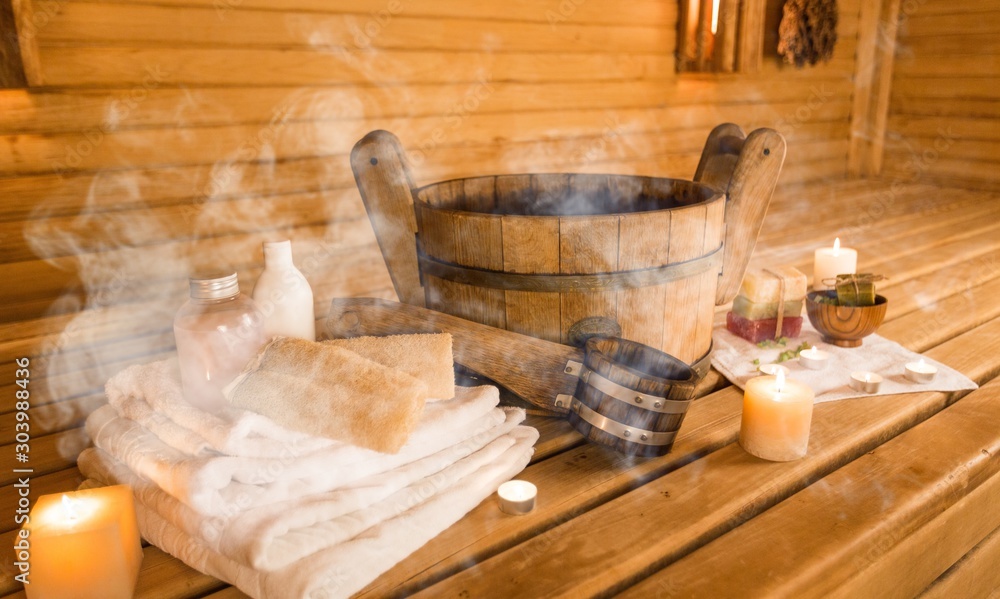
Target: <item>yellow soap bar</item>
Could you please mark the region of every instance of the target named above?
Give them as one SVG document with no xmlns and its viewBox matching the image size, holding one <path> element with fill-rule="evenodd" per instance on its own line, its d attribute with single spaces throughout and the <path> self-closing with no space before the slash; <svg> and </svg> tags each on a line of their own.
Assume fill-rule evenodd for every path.
<svg viewBox="0 0 1000 599">
<path fill-rule="evenodd" d="M 780 278 L 762 269 L 752 269 L 747 271 L 739 293 L 752 303 L 770 303 L 779 301 Z M 784 278 L 785 289 L 784 302 L 803 299 L 806 293 L 807 281 L 805 275 L 793 267 L 788 266 L 767 269 Z"/>
</svg>

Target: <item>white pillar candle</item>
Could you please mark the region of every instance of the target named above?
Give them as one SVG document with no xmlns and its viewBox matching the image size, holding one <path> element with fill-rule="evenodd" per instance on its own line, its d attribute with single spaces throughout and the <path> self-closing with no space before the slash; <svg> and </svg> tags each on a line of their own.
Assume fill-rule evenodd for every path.
<svg viewBox="0 0 1000 599">
<path fill-rule="evenodd" d="M 879 375 L 869 372 L 854 372 L 851 376 L 850 387 L 855 390 L 866 393 L 873 394 L 878 392 L 883 378 Z"/>
<path fill-rule="evenodd" d="M 800 382 L 785 378 L 782 370 L 775 376 L 763 376 L 750 379 L 747 383 L 744 396 L 739 443 L 748 453 L 769 461 L 791 461 L 802 457 L 806 454 L 815 395 L 811 388 Z"/>
<path fill-rule="evenodd" d="M 829 353 L 819 350 L 814 345 L 812 348 L 804 350 L 799 353 L 799 363 L 804 367 L 813 370 L 820 370 L 826 367 L 829 360 Z"/>
<path fill-rule="evenodd" d="M 931 382 L 934 378 L 937 372 L 937 368 L 927 363 L 921 358 L 918 362 L 905 364 L 907 378 L 913 382 L 921 384 L 926 384 Z"/>
<path fill-rule="evenodd" d="M 838 274 L 851 274 L 856 273 L 857 265 L 857 251 L 851 248 L 840 247 L 840 241 L 837 237 L 832 248 L 820 248 L 815 250 L 814 259 L 814 276 L 813 289 L 818 291 L 832 289 L 832 285 L 823 284 L 823 279 L 835 279 Z"/>
<path fill-rule="evenodd" d="M 505 513 L 512 515 L 523 515 L 529 513 L 534 509 L 537 492 L 537 487 L 533 484 L 529 482 L 521 480 L 513 480 L 501 484 L 497 491 L 499 499 L 500 509 Z"/>
</svg>

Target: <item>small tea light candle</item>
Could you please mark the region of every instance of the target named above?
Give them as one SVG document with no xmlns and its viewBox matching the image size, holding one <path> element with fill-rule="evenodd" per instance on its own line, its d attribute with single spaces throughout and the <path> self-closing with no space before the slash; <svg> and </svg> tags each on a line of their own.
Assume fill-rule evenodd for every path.
<svg viewBox="0 0 1000 599">
<path fill-rule="evenodd" d="M 856 273 L 857 265 L 857 251 L 851 248 L 840 248 L 840 241 L 837 237 L 832 248 L 820 248 L 815 250 L 814 257 L 814 276 L 813 289 L 819 291 L 830 289 L 834 286 L 824 284 L 823 279 L 835 279 L 838 274 L 849 274 Z"/>
<path fill-rule="evenodd" d="M 789 370 L 785 367 L 779 364 L 763 364 L 758 367 L 758 371 L 765 375 L 776 375 L 780 371 L 787 377 Z"/>
<path fill-rule="evenodd" d="M 918 362 L 905 364 L 907 378 L 916 383 L 921 384 L 926 384 L 931 382 L 935 377 L 938 369 L 932 365 L 926 364 L 922 357 Z"/>
<path fill-rule="evenodd" d="M 814 345 L 812 348 L 804 350 L 799 353 L 799 363 L 804 367 L 813 370 L 820 370 L 826 367 L 829 360 L 829 353 L 824 351 L 818 350 Z"/>
<path fill-rule="evenodd" d="M 878 392 L 883 379 L 880 375 L 869 372 L 855 372 L 851 374 L 850 387 L 855 390 L 866 393 L 873 394 Z"/>
<path fill-rule="evenodd" d="M 27 574 L 25 593 L 28 599 L 71 597 L 86 599 L 127 599 L 132 597 L 143 555 L 131 489 L 127 484 L 63 494 L 46 495 L 39 498 L 15 540 L 15 554 L 21 572 Z"/>
<path fill-rule="evenodd" d="M 791 461 L 802 457 L 806 454 L 815 395 L 811 388 L 800 382 L 785 378 L 784 372 L 778 371 L 776 376 L 761 376 L 749 380 L 746 385 L 739 438 L 740 445 L 749 453 L 766 460 L 775 461 Z"/>
<path fill-rule="evenodd" d="M 500 510 L 511 515 L 524 515 L 529 513 L 534 509 L 537 492 L 537 487 L 533 484 L 529 482 L 521 480 L 513 480 L 501 484 L 497 491 L 499 499 Z"/>
</svg>

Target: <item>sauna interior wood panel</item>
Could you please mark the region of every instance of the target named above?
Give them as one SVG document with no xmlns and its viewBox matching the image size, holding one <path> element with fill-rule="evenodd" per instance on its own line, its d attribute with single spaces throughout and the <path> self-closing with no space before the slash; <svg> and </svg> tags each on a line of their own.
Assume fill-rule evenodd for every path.
<svg viewBox="0 0 1000 599">
<path fill-rule="evenodd" d="M 1000 88 L 997 84 L 1000 66 L 1000 5 L 974 0 L 928 0 L 924 2 L 902 3 L 899 18 L 898 37 L 886 140 L 885 175 L 891 179 L 935 181 L 976 188 L 1000 189 L 995 174 L 1000 163 Z"/>
</svg>

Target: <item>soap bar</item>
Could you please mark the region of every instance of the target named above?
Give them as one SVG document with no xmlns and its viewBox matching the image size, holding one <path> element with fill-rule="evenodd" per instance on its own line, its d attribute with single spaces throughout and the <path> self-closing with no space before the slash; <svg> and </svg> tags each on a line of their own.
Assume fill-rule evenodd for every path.
<svg viewBox="0 0 1000 599">
<path fill-rule="evenodd" d="M 779 302 L 780 279 L 775 275 L 760 269 L 752 269 L 747 272 L 743 280 L 739 293 L 751 302 L 758 303 Z M 793 267 L 789 266 L 768 269 L 785 278 L 785 301 L 802 299 L 806 295 L 807 283 L 805 275 Z"/>
<path fill-rule="evenodd" d="M 778 302 L 772 302 L 760 303 L 752 302 L 740 294 L 734 299 L 733 312 L 742 317 L 751 320 L 755 320 L 769 318 L 776 318 L 778 309 Z M 798 299 L 784 302 L 783 313 L 785 317 L 794 317 L 801 316 L 804 300 Z"/>
<path fill-rule="evenodd" d="M 844 306 L 873 306 L 875 303 L 875 295 L 876 295 L 873 276 L 868 274 L 861 274 L 859 275 L 838 275 L 835 287 L 839 305 Z"/>
<path fill-rule="evenodd" d="M 766 340 L 776 340 L 775 331 L 777 322 L 776 318 L 752 320 L 744 318 L 731 311 L 727 313 L 727 329 L 734 334 L 754 343 Z M 781 336 L 788 337 L 796 337 L 800 334 L 803 320 L 801 316 L 783 319 Z"/>
</svg>

